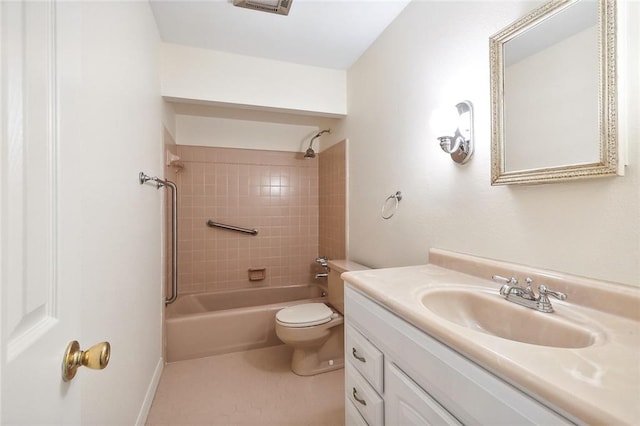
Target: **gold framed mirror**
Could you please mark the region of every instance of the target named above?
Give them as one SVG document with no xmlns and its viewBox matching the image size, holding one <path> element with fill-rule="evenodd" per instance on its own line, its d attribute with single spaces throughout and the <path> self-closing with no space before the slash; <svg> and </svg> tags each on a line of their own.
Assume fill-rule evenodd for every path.
<svg viewBox="0 0 640 426">
<path fill-rule="evenodd" d="M 552 0 L 502 30 L 490 38 L 492 128 L 492 185 L 517 184 L 536 184 L 588 178 L 618 175 L 618 164 L 616 68 L 616 0 Z"/>
</svg>

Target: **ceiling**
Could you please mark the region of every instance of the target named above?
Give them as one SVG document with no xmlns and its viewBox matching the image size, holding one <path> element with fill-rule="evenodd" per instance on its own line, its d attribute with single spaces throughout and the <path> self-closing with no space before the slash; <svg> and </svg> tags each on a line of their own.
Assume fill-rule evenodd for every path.
<svg viewBox="0 0 640 426">
<path fill-rule="evenodd" d="M 348 69 L 408 4 L 410 0 L 293 0 L 288 17 L 234 6 L 231 0 L 210 0 L 204 1 L 182 0 L 150 0 L 151 5 L 162 40 L 166 42 L 220 51 L 333 69 Z"/>
</svg>

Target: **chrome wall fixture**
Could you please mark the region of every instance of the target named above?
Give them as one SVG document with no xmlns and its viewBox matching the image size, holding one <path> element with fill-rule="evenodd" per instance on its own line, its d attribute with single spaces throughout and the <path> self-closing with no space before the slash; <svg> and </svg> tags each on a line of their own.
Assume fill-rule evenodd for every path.
<svg viewBox="0 0 640 426">
<path fill-rule="evenodd" d="M 442 150 L 449 154 L 454 162 L 463 164 L 469 161 L 474 151 L 473 128 L 473 107 L 470 101 L 461 101 L 453 108 L 442 108 L 435 111 L 431 118 L 431 126 L 436 133 Z"/>
<path fill-rule="evenodd" d="M 258 230 L 254 228 L 251 229 L 232 225 L 225 224 L 213 221 L 214 220 L 208 220 L 207 222 L 207 226 L 212 227 L 216 227 L 220 228 L 248 234 L 255 235 L 254 236 L 258 234 Z"/>
<path fill-rule="evenodd" d="M 151 177 L 140 171 L 139 176 L 139 182 L 141 185 L 150 181 L 155 182 L 157 190 L 165 186 L 171 188 L 172 198 L 172 231 L 171 235 L 172 247 L 172 295 L 164 300 L 166 305 L 174 302 L 177 298 L 178 294 L 178 256 L 177 243 L 178 239 L 177 232 L 177 186 L 171 181 L 161 179 L 155 176 Z"/>
<path fill-rule="evenodd" d="M 396 191 L 395 194 L 392 194 L 387 197 L 384 202 L 381 209 L 381 217 L 386 220 L 390 219 L 395 213 L 398 207 L 400 202 L 402 199 L 402 195 L 401 191 Z"/>
</svg>

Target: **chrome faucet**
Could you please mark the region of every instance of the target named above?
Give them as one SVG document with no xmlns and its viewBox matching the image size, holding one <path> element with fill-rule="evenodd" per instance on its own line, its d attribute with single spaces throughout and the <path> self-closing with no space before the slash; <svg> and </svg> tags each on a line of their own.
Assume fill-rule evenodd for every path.
<svg viewBox="0 0 640 426">
<path fill-rule="evenodd" d="M 317 263 L 323 267 L 326 268 L 328 267 L 328 259 L 326 256 L 316 257 L 315 262 Z"/>
<path fill-rule="evenodd" d="M 514 276 L 508 279 L 495 274 L 492 278 L 494 281 L 506 283 L 500 288 L 500 294 L 506 297 L 511 294 L 514 294 L 522 298 L 529 300 L 535 300 L 536 298 L 531 285 L 533 281 L 531 278 L 527 277 L 525 281 L 527 285 L 526 287 L 522 287 L 518 286 L 518 281 Z"/>
<path fill-rule="evenodd" d="M 566 300 L 567 296 L 566 294 L 548 289 L 544 284 L 538 285 L 538 295 L 535 294 L 532 288 L 533 281 L 529 276 L 525 280 L 527 287 L 518 286 L 518 281 L 515 277 L 507 278 L 497 275 L 493 275 L 492 278 L 494 281 L 504 283 L 500 289 L 500 295 L 504 296 L 507 300 L 525 307 L 546 313 L 550 313 L 554 311 L 553 307 L 548 296 L 552 296 L 560 300 Z"/>
</svg>

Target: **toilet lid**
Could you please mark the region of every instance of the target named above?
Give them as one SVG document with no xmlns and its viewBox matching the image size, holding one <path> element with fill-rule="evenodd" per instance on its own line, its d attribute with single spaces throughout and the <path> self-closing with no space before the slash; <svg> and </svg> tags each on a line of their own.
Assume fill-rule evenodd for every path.
<svg viewBox="0 0 640 426">
<path fill-rule="evenodd" d="M 291 327 L 305 327 L 323 324 L 331 320 L 333 312 L 330 308 L 323 303 L 306 303 L 285 308 L 276 313 L 276 317 L 277 321 L 286 326 Z"/>
</svg>

